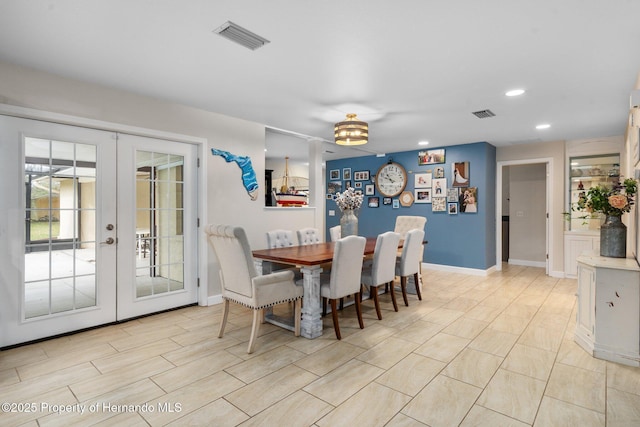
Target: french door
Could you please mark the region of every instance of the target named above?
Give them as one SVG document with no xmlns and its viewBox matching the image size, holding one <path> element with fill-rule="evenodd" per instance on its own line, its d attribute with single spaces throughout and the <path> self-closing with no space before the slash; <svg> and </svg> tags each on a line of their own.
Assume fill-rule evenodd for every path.
<svg viewBox="0 0 640 427">
<path fill-rule="evenodd" d="M 111 132 L 10 117 L 0 115 L 0 241 L 0 347 L 16 344 L 196 302 L 196 268 L 195 195 L 196 188 L 194 147 L 190 145 L 118 134 Z"/>
</svg>

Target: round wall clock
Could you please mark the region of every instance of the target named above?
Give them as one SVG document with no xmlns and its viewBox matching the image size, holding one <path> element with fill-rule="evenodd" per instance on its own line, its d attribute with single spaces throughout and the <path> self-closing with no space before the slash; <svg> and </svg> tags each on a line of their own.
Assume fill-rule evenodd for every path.
<svg viewBox="0 0 640 427">
<path fill-rule="evenodd" d="M 399 200 L 400 198 L 400 204 L 405 207 L 408 207 L 412 205 L 414 201 L 414 195 L 409 191 L 405 191 L 400 195 Z"/>
<path fill-rule="evenodd" d="M 394 197 L 400 194 L 404 190 L 407 183 L 407 173 L 403 166 L 394 162 L 386 163 L 378 169 L 376 176 L 376 185 L 380 194 L 386 197 Z"/>
</svg>

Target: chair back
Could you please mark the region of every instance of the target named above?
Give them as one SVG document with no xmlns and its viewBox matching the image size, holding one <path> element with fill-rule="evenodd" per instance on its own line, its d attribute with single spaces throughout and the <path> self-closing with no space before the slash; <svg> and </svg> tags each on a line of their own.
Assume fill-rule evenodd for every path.
<svg viewBox="0 0 640 427">
<path fill-rule="evenodd" d="M 305 245 L 316 244 L 321 242 L 320 235 L 319 231 L 315 228 L 304 228 L 297 231 L 298 240 L 300 245 Z"/>
<path fill-rule="evenodd" d="M 414 229 L 419 229 L 424 230 L 428 218 L 421 216 L 401 216 L 396 216 L 396 221 L 394 231 L 400 234 L 401 240 L 405 239 L 408 231 Z"/>
<path fill-rule="evenodd" d="M 387 283 L 395 280 L 395 270 L 398 246 L 400 241 L 400 234 L 390 231 L 379 235 L 376 241 L 371 272 L 372 285 L 378 285 Z"/>
<path fill-rule="evenodd" d="M 295 244 L 293 231 L 289 230 L 280 229 L 277 229 L 266 232 L 267 241 L 267 245 L 268 249 L 287 247 L 294 246 Z"/>
<path fill-rule="evenodd" d="M 408 231 L 404 242 L 402 252 L 399 263 L 399 276 L 408 276 L 416 273 L 419 271 L 421 262 L 422 246 L 425 234 L 424 230 L 416 229 Z"/>
<path fill-rule="evenodd" d="M 252 278 L 258 275 L 254 264 L 252 255 L 246 234 L 243 228 L 225 225 L 210 225 L 205 228 L 207 239 L 214 251 L 220 265 L 220 271 L 222 291 L 223 295 L 228 291 L 240 294 L 253 299 L 252 290 Z"/>
<path fill-rule="evenodd" d="M 329 298 L 335 299 L 356 293 L 360 291 L 364 251 L 366 243 L 366 238 L 359 236 L 348 236 L 335 242 L 334 253 L 331 270 L 330 281 L 330 293 Z"/>
<path fill-rule="evenodd" d="M 329 229 L 330 233 L 330 237 L 332 242 L 334 242 L 338 241 L 341 237 L 341 226 L 339 225 L 335 225 L 337 226 L 332 227 Z"/>
</svg>

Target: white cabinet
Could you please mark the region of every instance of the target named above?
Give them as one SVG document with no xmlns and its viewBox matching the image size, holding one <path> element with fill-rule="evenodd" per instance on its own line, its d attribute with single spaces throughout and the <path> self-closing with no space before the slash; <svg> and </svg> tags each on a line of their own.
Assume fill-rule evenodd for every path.
<svg viewBox="0 0 640 427">
<path fill-rule="evenodd" d="M 576 278 L 578 273 L 578 268 L 577 257 L 586 252 L 590 253 L 592 252 L 599 253 L 600 245 L 600 241 L 599 230 L 590 232 L 588 231 L 581 232 L 575 231 L 569 231 L 565 232 L 564 253 L 564 267 L 565 277 L 572 278 Z"/>
<path fill-rule="evenodd" d="M 631 366 L 640 366 L 640 269 L 635 259 L 602 257 L 594 255 L 582 255 L 577 258 L 578 268 L 578 297 L 577 320 L 575 339 L 578 344 L 595 357 L 620 363 Z"/>
</svg>

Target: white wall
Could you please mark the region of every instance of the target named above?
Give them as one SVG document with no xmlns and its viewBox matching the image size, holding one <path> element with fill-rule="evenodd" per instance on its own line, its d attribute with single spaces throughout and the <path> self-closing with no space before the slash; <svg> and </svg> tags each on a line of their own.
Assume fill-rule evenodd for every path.
<svg viewBox="0 0 640 427">
<path fill-rule="evenodd" d="M 224 223 L 245 226 L 252 247 L 261 248 L 265 246 L 264 232 L 274 224 L 290 224 L 299 227 L 315 225 L 315 209 L 302 210 L 276 211 L 265 215 L 263 182 L 264 170 L 265 126 L 260 124 L 93 84 L 64 78 L 0 61 L 0 103 L 25 107 L 114 123 L 208 139 L 209 148 L 217 148 L 250 157 L 260 185 L 260 193 L 256 201 L 251 201 L 242 184 L 240 170 L 234 163 L 227 163 L 220 157 L 211 155 L 208 148 L 205 160 L 207 167 L 207 195 L 205 201 L 209 215 L 201 223 Z M 214 256 L 209 252 L 207 262 L 209 266 L 209 284 L 208 295 L 217 295 L 221 291 Z"/>
<path fill-rule="evenodd" d="M 544 264 L 546 260 L 546 164 L 509 165 L 509 214 L 510 218 L 509 241 L 509 263 L 529 265 Z"/>
</svg>

